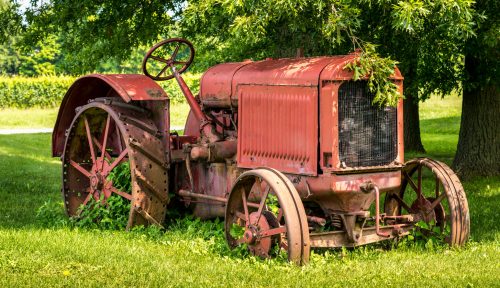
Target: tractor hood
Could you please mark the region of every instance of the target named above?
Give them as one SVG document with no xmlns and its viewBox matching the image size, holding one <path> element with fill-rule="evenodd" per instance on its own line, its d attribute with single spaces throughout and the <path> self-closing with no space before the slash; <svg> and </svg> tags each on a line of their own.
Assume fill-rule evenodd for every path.
<svg viewBox="0 0 500 288">
<path fill-rule="evenodd" d="M 247 61 L 235 63 L 226 63 L 217 65 L 210 68 L 203 74 L 200 84 L 200 98 L 204 106 L 209 107 L 227 108 L 238 106 L 237 92 L 239 86 L 244 85 L 275 86 L 303 86 L 301 87 L 319 86 L 320 81 L 344 80 L 348 80 L 352 79 L 352 72 L 344 69 L 345 65 L 357 58 L 357 54 L 352 53 L 348 55 L 323 57 L 307 58 L 268 59 L 261 61 Z M 403 79 L 397 67 L 393 78 L 398 80 Z"/>
</svg>

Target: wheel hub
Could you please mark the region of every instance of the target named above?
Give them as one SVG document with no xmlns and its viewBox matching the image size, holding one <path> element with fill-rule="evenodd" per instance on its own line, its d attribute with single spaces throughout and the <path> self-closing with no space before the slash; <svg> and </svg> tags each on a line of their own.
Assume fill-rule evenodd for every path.
<svg viewBox="0 0 500 288">
<path fill-rule="evenodd" d="M 436 215 L 434 209 L 432 209 L 431 201 L 429 201 L 429 199 L 423 197 L 419 197 L 418 199 L 413 202 L 411 208 L 414 212 L 415 214 L 419 214 L 420 218 L 420 220 L 422 220 L 428 223 L 432 221 L 436 221 Z"/>
<path fill-rule="evenodd" d="M 103 185 L 100 185 L 100 183 L 99 179 L 97 175 L 92 175 L 90 179 L 90 183 L 92 191 L 93 190 L 99 190 L 99 186 L 101 186 Z"/>
<path fill-rule="evenodd" d="M 248 227 L 243 236 L 245 241 L 245 243 L 249 244 L 253 244 L 256 240 L 257 232 L 255 227 L 250 227 L 249 229 Z"/>
<path fill-rule="evenodd" d="M 92 192 L 96 192 L 101 191 L 106 188 L 106 183 L 108 182 L 106 179 L 108 173 L 109 167 L 108 169 L 109 165 L 108 162 L 100 159 L 96 159 L 96 161 L 92 168 L 90 172 L 91 173 L 90 180 L 90 187 Z M 107 199 L 110 196 L 106 195 L 105 195 Z"/>
<path fill-rule="evenodd" d="M 248 245 L 250 252 L 254 255 L 265 258 L 269 257 L 273 242 L 271 237 L 261 237 L 260 234 L 261 231 L 266 231 L 273 228 L 268 221 L 265 215 L 261 215 L 260 218 L 258 212 L 254 212 L 249 215 L 251 225 L 247 227 L 243 236 L 245 241 Z"/>
</svg>

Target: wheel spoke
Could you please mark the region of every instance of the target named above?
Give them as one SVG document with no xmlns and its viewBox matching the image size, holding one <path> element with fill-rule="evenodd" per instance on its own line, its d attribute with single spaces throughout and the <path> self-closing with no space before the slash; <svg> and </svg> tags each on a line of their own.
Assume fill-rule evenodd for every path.
<svg viewBox="0 0 500 288">
<path fill-rule="evenodd" d="M 446 193 L 444 192 L 436 198 L 431 204 L 431 205 L 429 209 L 430 210 L 429 212 L 433 210 L 444 198 L 446 195 Z"/>
<path fill-rule="evenodd" d="M 156 75 L 157 78 L 161 76 L 166 71 L 168 67 L 169 67 L 171 66 L 167 65 Z"/>
<path fill-rule="evenodd" d="M 108 188 L 110 191 L 123 197 L 131 201 L 132 201 L 133 198 L 131 194 L 124 192 L 119 190 L 113 186 L 112 186 Z"/>
<path fill-rule="evenodd" d="M 94 137 L 92 137 L 93 142 L 101 152 L 102 154 L 103 149 L 101 145 L 98 140 Z M 105 155 L 108 159 L 109 160 L 113 159 L 112 158 L 110 154 L 107 151 L 103 150 L 105 151 Z"/>
<path fill-rule="evenodd" d="M 283 209 L 281 208 L 278 209 L 277 221 L 280 222 L 283 216 Z"/>
<path fill-rule="evenodd" d="M 244 190 L 242 188 L 242 198 L 243 206 L 245 217 L 245 227 L 248 227 L 250 223 L 249 219 L 249 215 L 247 203 L 246 194 Z"/>
<path fill-rule="evenodd" d="M 107 121 L 106 119 L 106 125 L 104 131 L 104 137 L 102 147 L 100 148 L 101 150 L 101 155 L 100 159 L 101 163 L 101 170 L 103 169 L 104 165 L 104 158 L 106 153 L 107 141 L 111 117 L 108 113 Z"/>
<path fill-rule="evenodd" d="M 235 216 L 244 221 L 246 221 L 246 219 L 244 213 L 242 213 L 238 211 L 236 211 L 235 214 Z"/>
<path fill-rule="evenodd" d="M 180 47 L 180 43 L 179 45 L 178 43 L 171 57 L 172 61 L 175 61 L 176 58 Z"/>
<path fill-rule="evenodd" d="M 103 170 L 103 174 L 107 176 L 109 173 L 111 171 L 120 163 L 127 154 L 128 152 L 128 148 L 126 148 L 126 149 L 122 151 L 118 157 L 113 161 L 111 165 L 107 167 L 108 168 Z"/>
<path fill-rule="evenodd" d="M 402 200 L 404 199 L 401 199 L 399 195 L 394 193 L 395 194 L 391 194 L 391 198 L 392 196 L 407 212 L 411 212 L 411 208 Z"/>
<path fill-rule="evenodd" d="M 93 142 L 92 139 L 93 138 L 91 134 L 90 129 L 87 118 L 88 117 L 84 116 L 84 122 L 87 136 L 88 140 L 89 148 L 90 150 L 92 163 L 95 164 L 96 161 L 94 148 L 92 142 Z"/>
<path fill-rule="evenodd" d="M 261 231 L 259 234 L 262 238 L 269 237 L 274 235 L 281 234 L 286 232 L 286 226 L 281 226 L 277 228 L 268 229 L 270 230 Z"/>
<path fill-rule="evenodd" d="M 262 192 L 261 195 L 261 199 L 259 207 L 257 213 L 257 218 L 254 224 L 258 224 L 262 215 L 263 210 L 269 193 L 270 191 L 270 186 L 268 186 L 262 196 Z"/>
<path fill-rule="evenodd" d="M 179 64 L 184 65 L 188 63 L 185 61 L 174 61 L 173 64 Z"/>
<path fill-rule="evenodd" d="M 168 62 L 169 61 L 161 57 L 150 55 L 150 59 L 151 58 L 153 59 L 167 64 Z"/>
<path fill-rule="evenodd" d="M 288 246 L 287 242 L 283 241 L 281 241 L 280 246 L 282 249 L 287 250 L 288 250 Z"/>
<path fill-rule="evenodd" d="M 86 170 L 76 162 L 70 159 L 69 162 L 71 166 L 72 166 L 84 175 L 89 178 L 92 176 L 90 172 Z"/>
<path fill-rule="evenodd" d="M 407 172 L 403 170 L 403 174 L 404 176 L 407 180 L 410 185 L 417 194 L 418 194 L 418 188 L 415 184 L 412 179 L 408 174 Z"/>
<path fill-rule="evenodd" d="M 88 202 L 91 198 L 93 195 L 92 191 L 91 193 L 90 191 L 82 204 L 84 206 L 86 206 Z"/>
</svg>

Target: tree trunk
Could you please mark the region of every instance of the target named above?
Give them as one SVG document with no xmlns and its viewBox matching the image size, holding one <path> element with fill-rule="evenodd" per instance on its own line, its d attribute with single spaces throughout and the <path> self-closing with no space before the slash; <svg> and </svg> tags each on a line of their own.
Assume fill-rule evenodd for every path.
<svg viewBox="0 0 500 288">
<path fill-rule="evenodd" d="M 463 97 L 461 123 L 457 151 L 454 159 L 453 166 L 454 170 L 463 178 L 469 178 L 473 176 L 483 176 L 500 175 L 500 97 L 498 87 L 493 82 L 488 85 L 483 87 L 479 86 L 465 91 Z"/>
<path fill-rule="evenodd" d="M 419 119 L 419 109 L 418 102 L 409 91 L 405 91 L 405 99 L 403 103 L 404 121 L 404 147 L 405 151 L 411 151 L 425 153 L 425 150 L 422 144 L 421 139 Z"/>
</svg>

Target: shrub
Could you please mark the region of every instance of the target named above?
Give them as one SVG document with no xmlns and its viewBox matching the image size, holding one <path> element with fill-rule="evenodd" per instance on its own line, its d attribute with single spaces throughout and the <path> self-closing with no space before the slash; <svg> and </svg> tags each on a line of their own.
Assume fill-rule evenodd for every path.
<svg viewBox="0 0 500 288">
<path fill-rule="evenodd" d="M 172 79 L 167 81 L 158 82 L 166 92 L 169 96 L 171 103 L 175 103 L 184 102 L 185 100 L 184 96 L 181 91 L 175 79 Z M 195 74 L 191 73 L 186 73 L 182 75 L 182 76 L 188 86 L 191 90 L 194 95 L 198 94 L 199 88 L 199 81 L 202 75 L 200 72 Z"/>
<path fill-rule="evenodd" d="M 74 77 L 60 76 L 43 76 L 34 78 L 26 77 L 0 77 L 0 108 L 24 108 L 37 107 L 41 108 L 58 107 L 64 95 L 75 79 Z"/>
<path fill-rule="evenodd" d="M 10 77 L 0 76 L 0 108 L 29 108 L 33 107 L 44 108 L 53 108 L 59 106 L 67 90 L 76 79 L 76 77 L 62 76 L 19 77 Z M 172 103 L 184 102 L 184 97 L 176 81 L 173 79 L 168 81 L 158 82 L 161 87 L 166 91 L 170 98 Z M 182 75 L 187 84 L 192 90 L 195 95 L 199 89 L 199 79 L 202 74 L 195 74 L 187 73 Z"/>
</svg>

